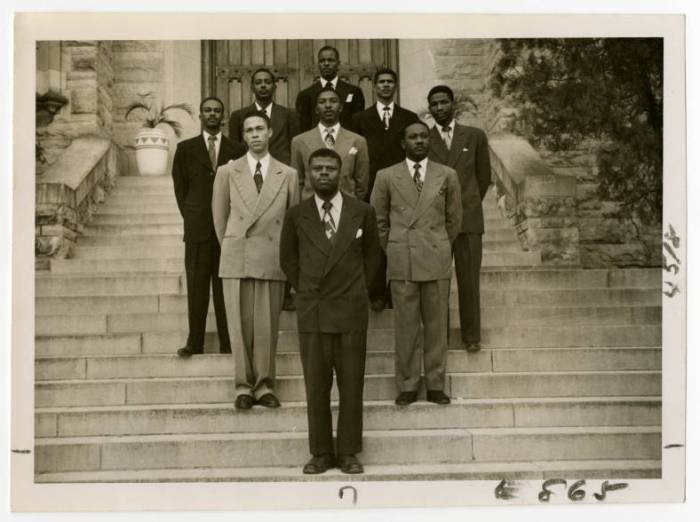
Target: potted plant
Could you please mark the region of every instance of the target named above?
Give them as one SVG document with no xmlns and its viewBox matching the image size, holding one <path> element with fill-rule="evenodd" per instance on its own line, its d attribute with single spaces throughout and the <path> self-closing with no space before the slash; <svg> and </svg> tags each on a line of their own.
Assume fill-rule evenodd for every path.
<svg viewBox="0 0 700 522">
<path fill-rule="evenodd" d="M 164 175 L 167 169 L 169 146 L 169 137 L 162 129 L 158 128 L 159 124 L 169 126 L 177 137 L 181 137 L 182 124 L 169 115 L 170 111 L 178 110 L 186 112 L 191 118 L 193 114 L 192 107 L 186 103 L 173 104 L 165 106 L 140 101 L 129 104 L 125 116 L 125 121 L 133 111 L 139 111 L 143 112 L 143 127 L 135 137 L 136 158 L 138 170 L 141 175 Z"/>
</svg>

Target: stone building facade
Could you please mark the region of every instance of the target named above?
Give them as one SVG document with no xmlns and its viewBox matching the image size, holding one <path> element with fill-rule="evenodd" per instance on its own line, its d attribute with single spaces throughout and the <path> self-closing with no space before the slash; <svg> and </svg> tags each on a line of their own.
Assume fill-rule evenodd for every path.
<svg viewBox="0 0 700 522">
<path fill-rule="evenodd" d="M 71 247 L 96 206 L 108 195 L 117 175 L 137 175 L 132 142 L 140 121 L 124 121 L 127 105 L 138 100 L 165 104 L 187 102 L 196 109 L 202 95 L 202 45 L 200 41 L 132 41 L 82 41 L 40 42 L 37 48 L 37 145 L 36 250 L 39 267 L 46 266 L 45 259 L 70 256 Z M 439 40 L 400 40 L 399 45 L 400 103 L 429 120 L 425 96 L 431 86 L 441 82 L 449 85 L 457 92 L 460 122 L 485 128 L 490 138 L 494 180 L 502 209 L 517 230 L 524 250 L 540 251 L 544 265 L 596 267 L 607 266 L 660 266 L 660 229 L 639 230 L 633 224 L 610 216 L 616 205 L 599 199 L 592 149 L 563 154 L 536 150 L 514 131 L 517 108 L 493 96 L 487 81 L 499 52 L 494 40 L 467 39 L 443 39 Z M 199 129 L 198 120 L 183 117 L 183 137 L 193 136 Z"/>
</svg>

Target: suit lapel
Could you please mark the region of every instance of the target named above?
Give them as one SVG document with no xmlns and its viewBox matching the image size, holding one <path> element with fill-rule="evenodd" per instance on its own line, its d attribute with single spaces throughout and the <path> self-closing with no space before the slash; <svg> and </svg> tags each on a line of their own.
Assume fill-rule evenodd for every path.
<svg viewBox="0 0 700 522">
<path fill-rule="evenodd" d="M 443 139 L 436 127 L 433 127 L 430 131 L 430 141 L 429 145 L 430 149 L 434 156 L 436 161 L 443 164 L 448 164 L 449 152 Z"/>
<path fill-rule="evenodd" d="M 214 171 L 212 166 L 211 161 L 208 150 L 208 145 L 205 141 L 203 136 L 200 132 L 200 136 L 196 142 L 194 149 L 196 159 L 208 167 L 209 171 Z M 220 148 L 220 157 L 221 155 L 221 150 L 223 147 L 223 139 Z"/>
<path fill-rule="evenodd" d="M 448 161 L 447 165 L 452 166 L 456 164 L 461 153 L 467 141 L 467 133 L 465 128 L 460 125 L 455 124 L 453 136 L 450 149 L 449 150 Z"/>
<path fill-rule="evenodd" d="M 251 219 L 248 224 L 248 228 L 254 224 L 257 220 L 267 209 L 275 198 L 280 189 L 284 179 L 283 170 L 280 164 L 271 157 L 268 167 L 268 171 L 264 179 L 261 191 L 258 196 Z"/>
<path fill-rule="evenodd" d="M 233 167 L 234 172 L 233 179 L 235 185 L 243 201 L 250 212 L 253 212 L 256 206 L 258 198 L 257 188 L 256 187 L 245 156 L 234 162 Z"/>
<path fill-rule="evenodd" d="M 414 181 L 406 163 L 403 162 L 397 166 L 393 179 L 396 187 L 408 204 L 415 208 L 418 202 L 420 193 L 418 191 Z"/>
<path fill-rule="evenodd" d="M 282 108 L 278 105 L 272 102 L 271 111 L 271 127 L 273 131 L 273 137 L 281 135 L 285 120 L 282 116 Z"/>
<path fill-rule="evenodd" d="M 338 132 L 335 144 L 334 149 L 341 157 L 341 158 L 345 158 L 353 144 L 353 141 L 347 130 L 341 126 Z"/>
<path fill-rule="evenodd" d="M 302 207 L 301 218 L 304 222 L 302 229 L 314 245 L 321 250 L 324 254 L 329 255 L 331 248 L 331 243 L 327 237 L 323 228 L 314 197 L 311 197 L 301 203 Z"/>
<path fill-rule="evenodd" d="M 219 150 L 219 154 L 217 160 L 217 167 L 222 165 L 228 162 L 233 156 L 233 147 L 230 141 L 223 136 L 223 133 L 221 143 Z"/>
<path fill-rule="evenodd" d="M 331 250 L 324 269 L 323 275 L 325 276 L 337 263 L 355 238 L 355 235 L 359 227 L 361 217 L 358 212 L 353 199 L 343 194 L 343 203 L 338 228 L 333 240 Z"/>
<path fill-rule="evenodd" d="M 416 206 L 415 207 L 410 223 L 414 223 L 428 208 L 437 195 L 443 183 L 444 176 L 436 171 L 434 163 L 432 164 L 428 161 L 424 183 Z"/>
<path fill-rule="evenodd" d="M 325 148 L 325 144 L 321 137 L 321 134 L 318 127 L 317 123 L 308 133 L 305 139 L 306 143 L 309 148 L 309 153 L 310 153 L 320 148 Z"/>
</svg>

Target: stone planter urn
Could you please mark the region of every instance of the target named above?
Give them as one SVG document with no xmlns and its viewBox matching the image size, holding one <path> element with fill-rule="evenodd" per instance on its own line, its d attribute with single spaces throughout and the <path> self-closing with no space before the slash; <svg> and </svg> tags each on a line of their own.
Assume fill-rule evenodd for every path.
<svg viewBox="0 0 700 522">
<path fill-rule="evenodd" d="M 139 173 L 143 176 L 156 176 L 165 175 L 167 170 L 170 140 L 166 133 L 162 130 L 158 128 L 142 128 L 135 138 L 136 160 Z"/>
</svg>

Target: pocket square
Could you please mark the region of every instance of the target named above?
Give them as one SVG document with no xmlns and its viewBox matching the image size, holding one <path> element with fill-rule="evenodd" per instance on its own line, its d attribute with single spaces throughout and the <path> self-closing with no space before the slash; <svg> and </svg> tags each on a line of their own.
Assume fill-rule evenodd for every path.
<svg viewBox="0 0 700 522">
<path fill-rule="evenodd" d="M 356 239 L 361 238 L 363 234 L 363 230 L 361 228 L 359 229 L 358 229 L 355 237 Z"/>
<path fill-rule="evenodd" d="M 464 149 L 463 147 L 463 151 L 466 152 L 469 150 L 469 149 L 465 147 Z"/>
<path fill-rule="evenodd" d="M 348 154 L 352 155 L 357 154 L 358 150 L 353 146 L 349 149 Z"/>
<path fill-rule="evenodd" d="M 353 93 L 349 93 L 346 98 L 345 102 L 348 103 L 352 102 L 353 100 Z"/>
</svg>

